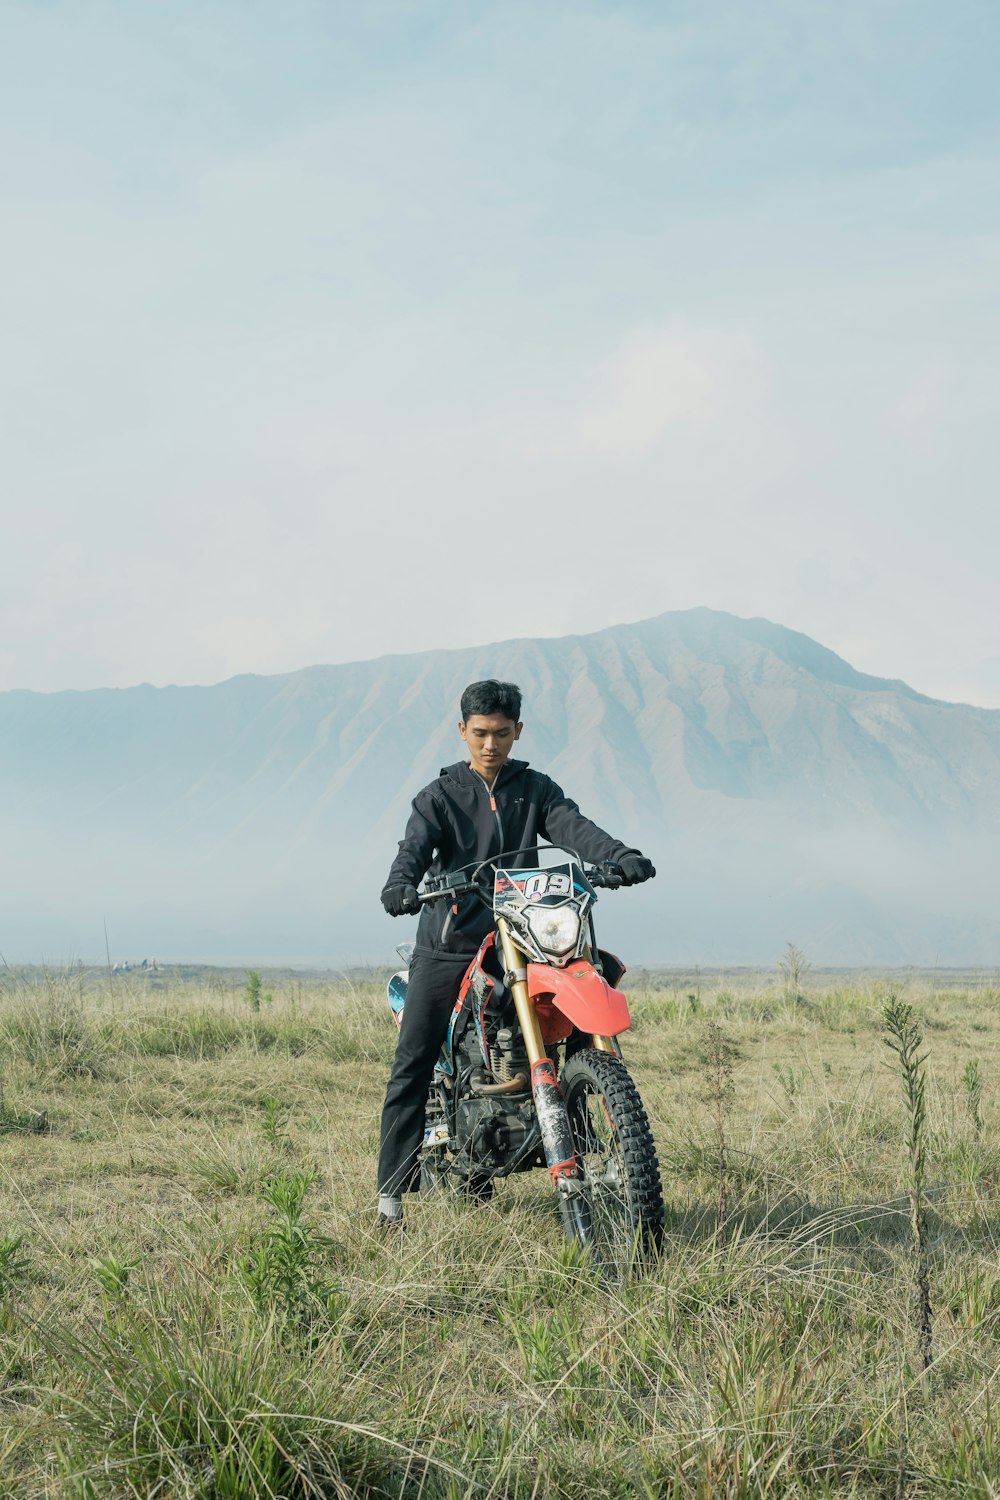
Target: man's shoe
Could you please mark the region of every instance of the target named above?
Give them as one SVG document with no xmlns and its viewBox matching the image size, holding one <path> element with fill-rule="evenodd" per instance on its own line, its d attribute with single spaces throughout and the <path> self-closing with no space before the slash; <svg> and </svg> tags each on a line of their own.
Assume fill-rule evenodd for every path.
<svg viewBox="0 0 1000 1500">
<path fill-rule="evenodd" d="M 379 1233 L 385 1239 L 396 1237 L 402 1237 L 406 1232 L 406 1225 L 402 1216 L 390 1216 L 379 1212 L 376 1221 L 376 1226 Z"/>
</svg>

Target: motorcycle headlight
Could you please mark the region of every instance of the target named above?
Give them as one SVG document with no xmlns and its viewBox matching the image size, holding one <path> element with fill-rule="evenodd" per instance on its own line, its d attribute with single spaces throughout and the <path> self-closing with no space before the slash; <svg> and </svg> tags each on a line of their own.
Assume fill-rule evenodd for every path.
<svg viewBox="0 0 1000 1500">
<path fill-rule="evenodd" d="M 579 938 L 581 921 L 579 912 L 572 907 L 565 906 L 553 908 L 537 907 L 529 909 L 526 914 L 528 926 L 532 935 L 542 950 L 555 955 L 563 955 L 576 947 Z"/>
</svg>

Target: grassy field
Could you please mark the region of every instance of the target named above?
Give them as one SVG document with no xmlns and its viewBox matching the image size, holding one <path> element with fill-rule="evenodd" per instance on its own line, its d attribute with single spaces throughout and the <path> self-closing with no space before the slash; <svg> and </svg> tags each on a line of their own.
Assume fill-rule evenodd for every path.
<svg viewBox="0 0 1000 1500">
<path fill-rule="evenodd" d="M 1000 1145 L 1000 987 L 984 979 L 945 989 L 911 978 L 859 982 L 812 975 L 800 994 L 773 974 L 726 989 L 708 979 L 641 976 L 630 991 L 635 1025 L 625 1050 L 655 1128 L 669 1210 L 663 1259 L 626 1284 L 607 1285 L 566 1249 L 543 1173 L 504 1185 L 488 1207 L 435 1198 L 413 1200 L 406 1239 L 386 1245 L 372 1232 L 378 1111 L 395 1034 L 378 983 L 274 978 L 247 999 L 245 975 L 7 973 L 0 988 L 0 1495 L 97 1497 L 516 1496 L 1000 1496 Z M 916 1264 L 910 1210 L 912 1122 L 883 1021 L 891 988 L 919 1021 L 927 1060 L 922 1135 L 933 1360 L 924 1372 L 914 1298 Z"/>
</svg>

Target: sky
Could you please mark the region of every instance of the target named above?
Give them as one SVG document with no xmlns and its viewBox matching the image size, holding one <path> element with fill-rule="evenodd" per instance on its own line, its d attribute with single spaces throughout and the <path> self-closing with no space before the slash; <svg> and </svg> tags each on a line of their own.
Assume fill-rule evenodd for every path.
<svg viewBox="0 0 1000 1500">
<path fill-rule="evenodd" d="M 768 618 L 810 634 L 860 667 L 941 697 L 1000 708 L 1000 471 L 998 6 L 901 0 L 480 2 L 173 0 L 169 6 L 106 0 L 0 0 L 0 690 L 187 683 L 521 636 L 575 634 L 698 604 Z"/>
</svg>

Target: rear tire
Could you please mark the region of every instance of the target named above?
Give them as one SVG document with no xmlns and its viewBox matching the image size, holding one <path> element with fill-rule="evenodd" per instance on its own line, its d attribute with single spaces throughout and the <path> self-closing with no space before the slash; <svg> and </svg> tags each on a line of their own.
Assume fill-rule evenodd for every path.
<svg viewBox="0 0 1000 1500">
<path fill-rule="evenodd" d="M 626 1268 L 638 1257 L 657 1252 L 662 1244 L 664 1212 L 658 1161 L 649 1122 L 640 1097 L 623 1061 L 611 1053 L 589 1049 L 577 1052 L 564 1066 L 561 1083 L 580 1173 L 580 1191 L 562 1200 L 561 1207 L 566 1233 L 571 1240 L 587 1247 L 604 1266 Z"/>
<path fill-rule="evenodd" d="M 422 1197 L 439 1190 L 441 1186 L 441 1176 L 436 1159 L 437 1153 L 424 1153 L 420 1161 L 419 1184 L 419 1192 Z"/>
<path fill-rule="evenodd" d="M 447 1182 L 451 1189 L 461 1194 L 470 1205 L 485 1205 L 492 1201 L 494 1194 L 494 1180 L 482 1174 L 462 1175 L 456 1172 L 439 1151 L 423 1154 L 420 1165 L 419 1191 L 422 1196 L 443 1190 Z"/>
<path fill-rule="evenodd" d="M 418 1184 L 420 1195 L 423 1196 L 439 1190 L 447 1173 L 446 1162 L 446 1148 L 442 1145 L 429 1150 L 422 1149 L 419 1161 L 419 1173 Z M 429 1127 L 437 1128 L 447 1122 L 447 1106 L 446 1097 L 440 1084 L 435 1080 L 431 1084 L 425 1109 L 425 1129 Z"/>
<path fill-rule="evenodd" d="M 459 1167 L 443 1144 L 428 1150 L 422 1149 L 419 1162 L 418 1188 L 421 1196 L 448 1189 L 461 1194 L 469 1204 L 481 1205 L 489 1203 L 494 1196 L 494 1181 L 491 1175 Z M 440 1085 L 434 1082 L 429 1092 L 425 1113 L 425 1126 L 438 1127 L 447 1121 L 447 1099 Z"/>
<path fill-rule="evenodd" d="M 494 1179 L 489 1176 L 477 1173 L 472 1175 L 464 1184 L 464 1190 L 468 1201 L 473 1204 L 481 1206 L 490 1203 L 495 1195 Z"/>
</svg>

